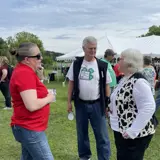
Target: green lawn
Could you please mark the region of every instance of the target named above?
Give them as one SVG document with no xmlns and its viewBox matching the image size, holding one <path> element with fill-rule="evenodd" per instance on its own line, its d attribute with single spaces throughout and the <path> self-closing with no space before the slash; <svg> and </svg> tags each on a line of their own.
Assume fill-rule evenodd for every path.
<svg viewBox="0 0 160 160">
<path fill-rule="evenodd" d="M 76 131 L 75 120 L 70 122 L 67 118 L 66 106 L 67 104 L 67 85 L 66 87 L 62 87 L 62 82 L 54 82 L 48 85 L 47 83 L 48 88 L 56 88 L 57 90 L 57 101 L 51 105 L 51 112 L 50 116 L 49 127 L 47 131 L 46 132 L 49 142 L 50 146 L 55 158 L 55 160 L 76 160 L 78 159 L 77 152 Z M 2 109 L 4 104 L 3 103 L 3 98 L 0 94 L 0 160 L 18 160 L 20 156 L 20 144 L 14 140 L 9 124 L 10 122 L 10 118 L 12 114 L 12 111 Z M 160 160 L 160 126 L 158 126 L 158 128 L 150 146 L 146 153 L 145 158 L 145 160 Z M 90 138 L 92 153 L 93 153 L 92 160 L 97 160 L 96 156 L 95 141 L 93 133 L 91 129 L 89 130 Z M 109 134 L 111 142 L 112 153 L 111 160 L 116 160 L 116 154 L 113 136 L 111 129 L 109 129 Z M 158 115 L 158 119 L 160 120 L 160 112 L 156 115 Z"/>
</svg>

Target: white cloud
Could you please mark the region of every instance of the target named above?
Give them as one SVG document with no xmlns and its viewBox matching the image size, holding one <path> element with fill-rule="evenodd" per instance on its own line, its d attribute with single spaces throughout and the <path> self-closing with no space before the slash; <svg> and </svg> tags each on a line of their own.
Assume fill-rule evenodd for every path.
<svg viewBox="0 0 160 160">
<path fill-rule="evenodd" d="M 118 28 L 116 23 L 108 25 L 108 24 L 97 25 L 97 27 L 95 28 L 89 28 L 92 26 L 80 26 L 76 28 L 74 27 L 57 28 L 51 29 L 45 30 L 47 29 L 40 29 L 36 27 L 29 26 L 21 28 L 13 28 L 13 29 L 9 31 L 6 28 L 0 29 L 0 34 L 5 38 L 6 38 L 11 35 L 12 36 L 16 33 L 22 31 L 26 31 L 31 32 L 39 36 L 39 38 L 43 41 L 45 49 L 60 52 L 66 53 L 81 47 L 82 41 L 84 37 L 89 36 L 89 35 L 94 36 L 98 39 L 99 39 L 103 38 L 101 37 L 114 36 L 133 37 L 138 36 L 146 32 L 146 28 L 141 28 L 140 30 L 138 25 L 138 29 L 130 27 L 126 27 L 125 25 L 118 25 Z M 67 39 L 65 38 L 63 39 L 64 34 L 66 37 L 67 35 Z M 55 37 L 62 37 L 62 39 L 60 38 L 55 39 L 57 38 Z"/>
<path fill-rule="evenodd" d="M 160 12 L 158 13 L 153 14 L 146 18 L 152 23 L 155 24 L 160 25 Z"/>
<path fill-rule="evenodd" d="M 0 11 L 0 15 L 4 15 L 0 17 L 0 35 L 5 38 L 16 33 L 20 31 L 26 31 L 31 32 L 39 36 L 43 41 L 45 48 L 51 50 L 62 52 L 68 52 L 81 46 L 81 41 L 85 36 L 92 35 L 98 38 L 108 35 L 112 36 L 124 36 L 129 37 L 138 36 L 147 32 L 147 28 L 148 28 L 152 25 L 159 25 L 160 19 L 160 0 L 149 1 L 151 0 L 131 0 L 127 1 L 121 0 L 78 0 L 27 0 L 6 0 L 1 2 Z"/>
</svg>

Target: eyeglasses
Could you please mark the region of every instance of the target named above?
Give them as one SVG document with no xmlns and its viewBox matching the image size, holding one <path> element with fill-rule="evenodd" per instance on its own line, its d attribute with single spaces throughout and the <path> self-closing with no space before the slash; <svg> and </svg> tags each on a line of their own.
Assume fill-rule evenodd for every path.
<svg viewBox="0 0 160 160">
<path fill-rule="evenodd" d="M 40 53 L 34 56 L 26 56 L 29 58 L 37 58 L 37 60 L 39 60 L 43 57 L 42 56 Z"/>
</svg>

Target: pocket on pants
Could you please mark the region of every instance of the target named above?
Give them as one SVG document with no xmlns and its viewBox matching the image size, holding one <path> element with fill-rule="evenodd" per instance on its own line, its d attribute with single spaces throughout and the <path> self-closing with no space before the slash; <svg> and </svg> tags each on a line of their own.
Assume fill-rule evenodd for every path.
<svg viewBox="0 0 160 160">
<path fill-rule="evenodd" d="M 14 136 L 16 141 L 21 142 L 21 130 L 18 128 L 20 127 L 18 127 L 14 125 L 13 127 L 12 125 L 12 132 Z"/>
<path fill-rule="evenodd" d="M 31 142 L 29 141 L 33 142 L 38 141 L 36 140 L 40 138 L 39 137 L 42 133 L 43 132 L 39 132 L 30 130 L 23 128 L 22 129 L 22 137 L 24 141 L 26 141 Z"/>
</svg>

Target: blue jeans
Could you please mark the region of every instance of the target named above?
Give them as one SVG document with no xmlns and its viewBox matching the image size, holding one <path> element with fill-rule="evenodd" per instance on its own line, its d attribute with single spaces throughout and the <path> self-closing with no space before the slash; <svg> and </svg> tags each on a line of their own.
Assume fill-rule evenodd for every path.
<svg viewBox="0 0 160 160">
<path fill-rule="evenodd" d="M 12 127 L 12 131 L 16 140 L 21 143 L 22 151 L 22 153 L 21 160 L 54 160 L 53 156 L 50 149 L 46 136 L 44 132 L 39 132 L 28 130 L 19 126 L 16 125 Z"/>
<path fill-rule="evenodd" d="M 90 142 L 89 143 L 88 128 L 89 121 L 90 119 L 90 123 L 94 132 L 95 137 L 96 141 L 97 154 L 98 160 L 109 160 L 110 154 L 110 143 L 109 139 L 108 134 L 106 123 L 105 115 L 102 116 L 100 102 L 96 102 L 92 104 L 88 104 L 81 101 L 80 101 L 76 107 L 76 117 L 77 133 L 78 145 L 78 149 L 79 157 L 82 158 L 87 159 L 91 157 Z"/>
</svg>

